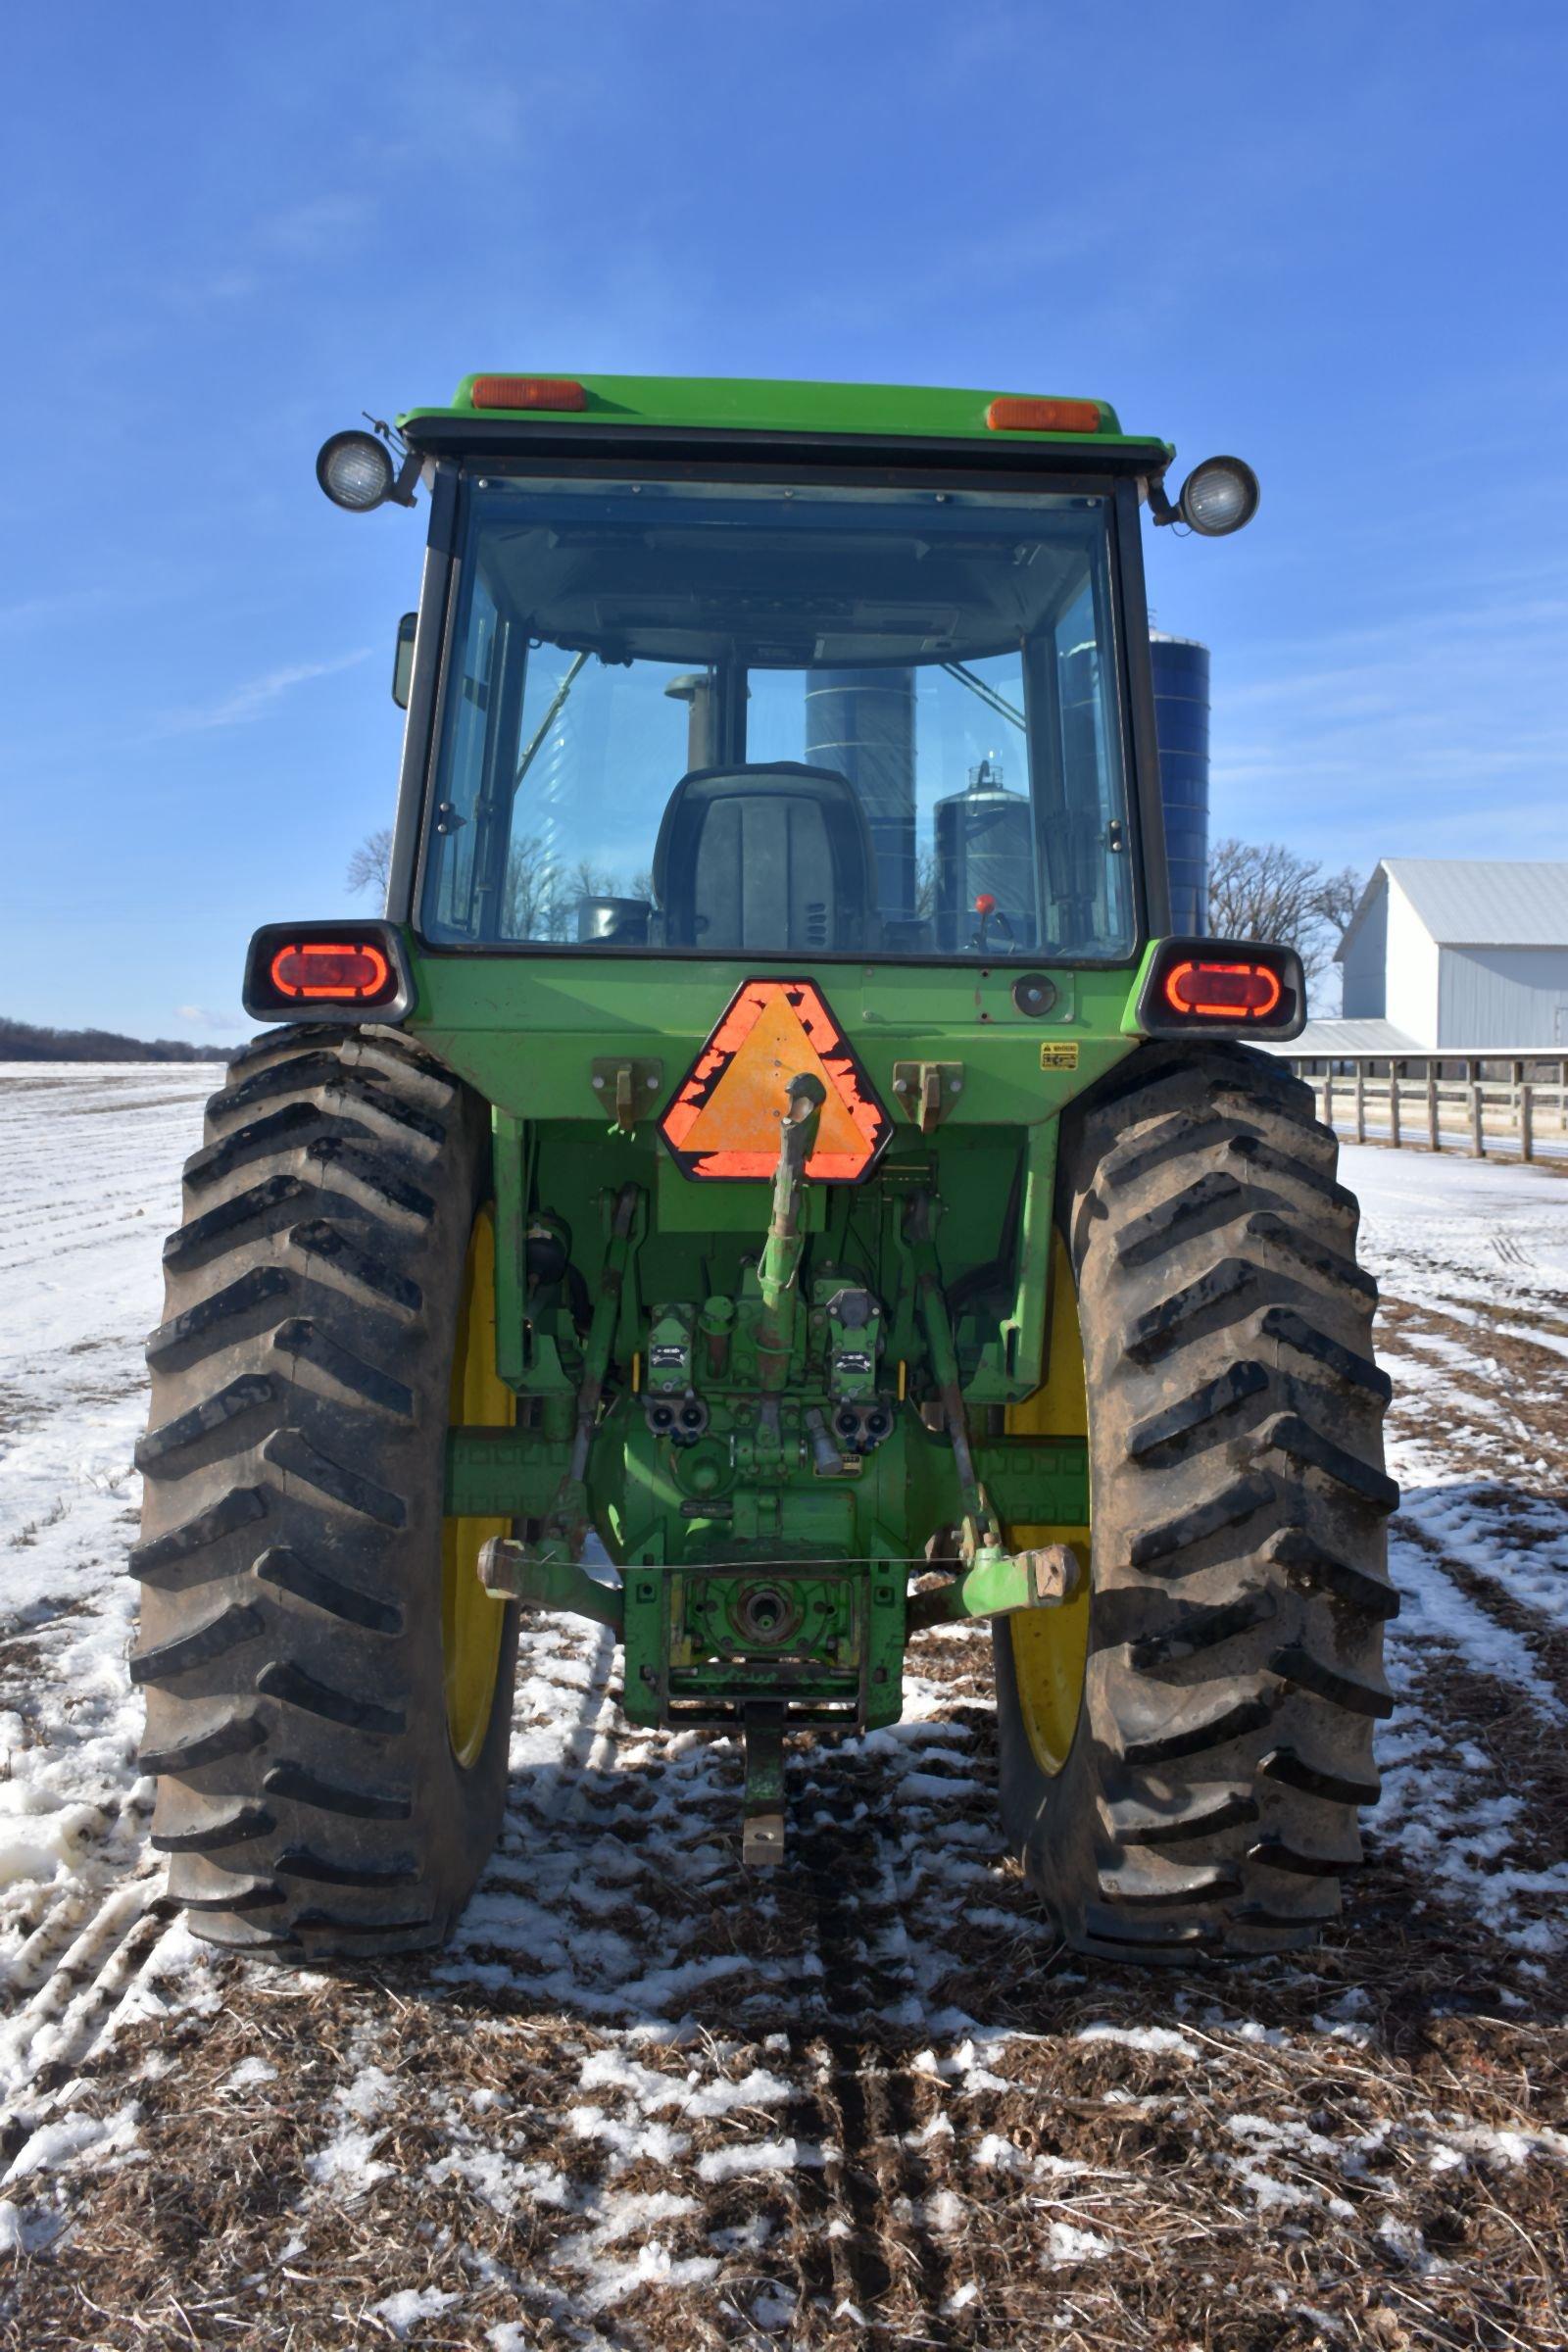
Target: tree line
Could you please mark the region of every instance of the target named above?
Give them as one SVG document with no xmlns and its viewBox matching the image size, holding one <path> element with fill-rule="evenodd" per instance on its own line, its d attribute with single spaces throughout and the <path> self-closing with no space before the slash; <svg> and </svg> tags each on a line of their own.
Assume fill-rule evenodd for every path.
<svg viewBox="0 0 1568 2352">
<path fill-rule="evenodd" d="M 1209 934 L 1215 938 L 1278 943 L 1298 950 L 1309 984 L 1326 971 L 1358 903 L 1364 883 L 1351 866 L 1326 873 L 1321 862 L 1305 858 L 1279 843 L 1251 844 L 1228 837 L 1210 845 L 1208 880 Z"/>
<path fill-rule="evenodd" d="M 163 1039 L 147 1041 L 98 1029 L 70 1030 L 32 1024 L 0 1016 L 0 1062 L 56 1061 L 125 1062 L 143 1061 L 191 1063 L 228 1060 L 240 1048 L 189 1044 L 184 1041 Z"/>
</svg>

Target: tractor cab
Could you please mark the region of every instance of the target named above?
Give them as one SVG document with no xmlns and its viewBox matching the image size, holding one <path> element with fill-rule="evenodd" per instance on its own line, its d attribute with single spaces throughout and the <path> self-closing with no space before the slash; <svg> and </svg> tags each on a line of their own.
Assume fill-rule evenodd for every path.
<svg viewBox="0 0 1568 2352">
<path fill-rule="evenodd" d="M 482 376 L 466 378 L 451 411 L 416 411 L 402 420 L 403 476 L 370 435 L 338 435 L 321 454 L 322 486 L 356 506 L 423 476 L 451 564 L 440 612 L 420 624 L 419 789 L 404 793 L 396 891 L 430 949 L 695 956 L 819 956 L 945 963 L 1052 958 L 1117 964 L 1164 923 L 1163 849 L 1139 541 L 1139 506 L 1213 534 L 1250 518 L 1257 485 L 1237 460 L 1199 468 L 1178 511 L 1163 495 L 1168 447 L 1126 436 L 1105 403 L 933 392 L 878 392 L 874 434 L 848 388 Z"/>
<path fill-rule="evenodd" d="M 450 639 L 416 901 L 418 925 L 433 945 L 675 954 L 956 957 L 1127 955 L 1138 925 L 1109 495 L 793 479 L 749 482 L 490 472 L 461 484 L 461 585 Z"/>
</svg>

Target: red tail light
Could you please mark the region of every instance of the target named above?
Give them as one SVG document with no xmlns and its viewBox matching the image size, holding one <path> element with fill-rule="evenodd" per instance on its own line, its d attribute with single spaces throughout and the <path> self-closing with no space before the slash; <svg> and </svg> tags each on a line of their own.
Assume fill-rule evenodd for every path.
<svg viewBox="0 0 1568 2352">
<path fill-rule="evenodd" d="M 413 988 L 403 945 L 395 926 L 385 921 L 267 925 L 253 936 L 247 959 L 243 999 L 246 1010 L 259 1019 L 357 1020 L 370 1014 L 380 1021 L 401 1019 L 413 1006 Z"/>
<path fill-rule="evenodd" d="M 1150 1036 L 1199 1032 L 1236 1037 L 1255 1035 L 1276 1042 L 1298 1035 L 1305 1020 L 1305 986 L 1299 956 L 1289 947 L 1223 940 L 1177 939 L 1161 942 L 1151 960 L 1136 1003 L 1136 1029 Z"/>
<path fill-rule="evenodd" d="M 392 975 L 387 958 L 378 947 L 368 942 L 341 943 L 305 941 L 283 947 L 272 956 L 269 969 L 272 984 L 284 998 L 375 1002 L 386 992 Z"/>
<path fill-rule="evenodd" d="M 1283 987 L 1278 973 L 1266 964 L 1255 962 L 1220 962 L 1189 960 L 1172 965 L 1164 974 L 1163 991 L 1166 1003 L 1176 1012 L 1226 1020 L 1250 1019 L 1266 1020 L 1279 1004 Z"/>
</svg>

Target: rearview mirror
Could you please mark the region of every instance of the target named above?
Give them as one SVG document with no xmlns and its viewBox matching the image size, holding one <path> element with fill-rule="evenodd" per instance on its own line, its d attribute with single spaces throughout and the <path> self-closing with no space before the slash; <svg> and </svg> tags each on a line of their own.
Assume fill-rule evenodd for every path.
<svg viewBox="0 0 1568 2352">
<path fill-rule="evenodd" d="M 409 708 L 417 618 L 416 612 L 407 612 L 399 619 L 396 638 L 394 669 L 391 691 L 394 702 L 405 710 Z"/>
</svg>

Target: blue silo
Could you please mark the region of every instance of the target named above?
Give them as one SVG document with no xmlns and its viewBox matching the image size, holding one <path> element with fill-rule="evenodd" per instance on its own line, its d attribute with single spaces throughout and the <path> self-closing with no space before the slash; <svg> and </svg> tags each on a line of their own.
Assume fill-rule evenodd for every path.
<svg viewBox="0 0 1568 2352">
<path fill-rule="evenodd" d="M 1207 931 L 1209 649 L 1201 643 L 1151 630 L 1151 648 L 1156 731 L 1174 935 L 1204 935 Z"/>
</svg>

